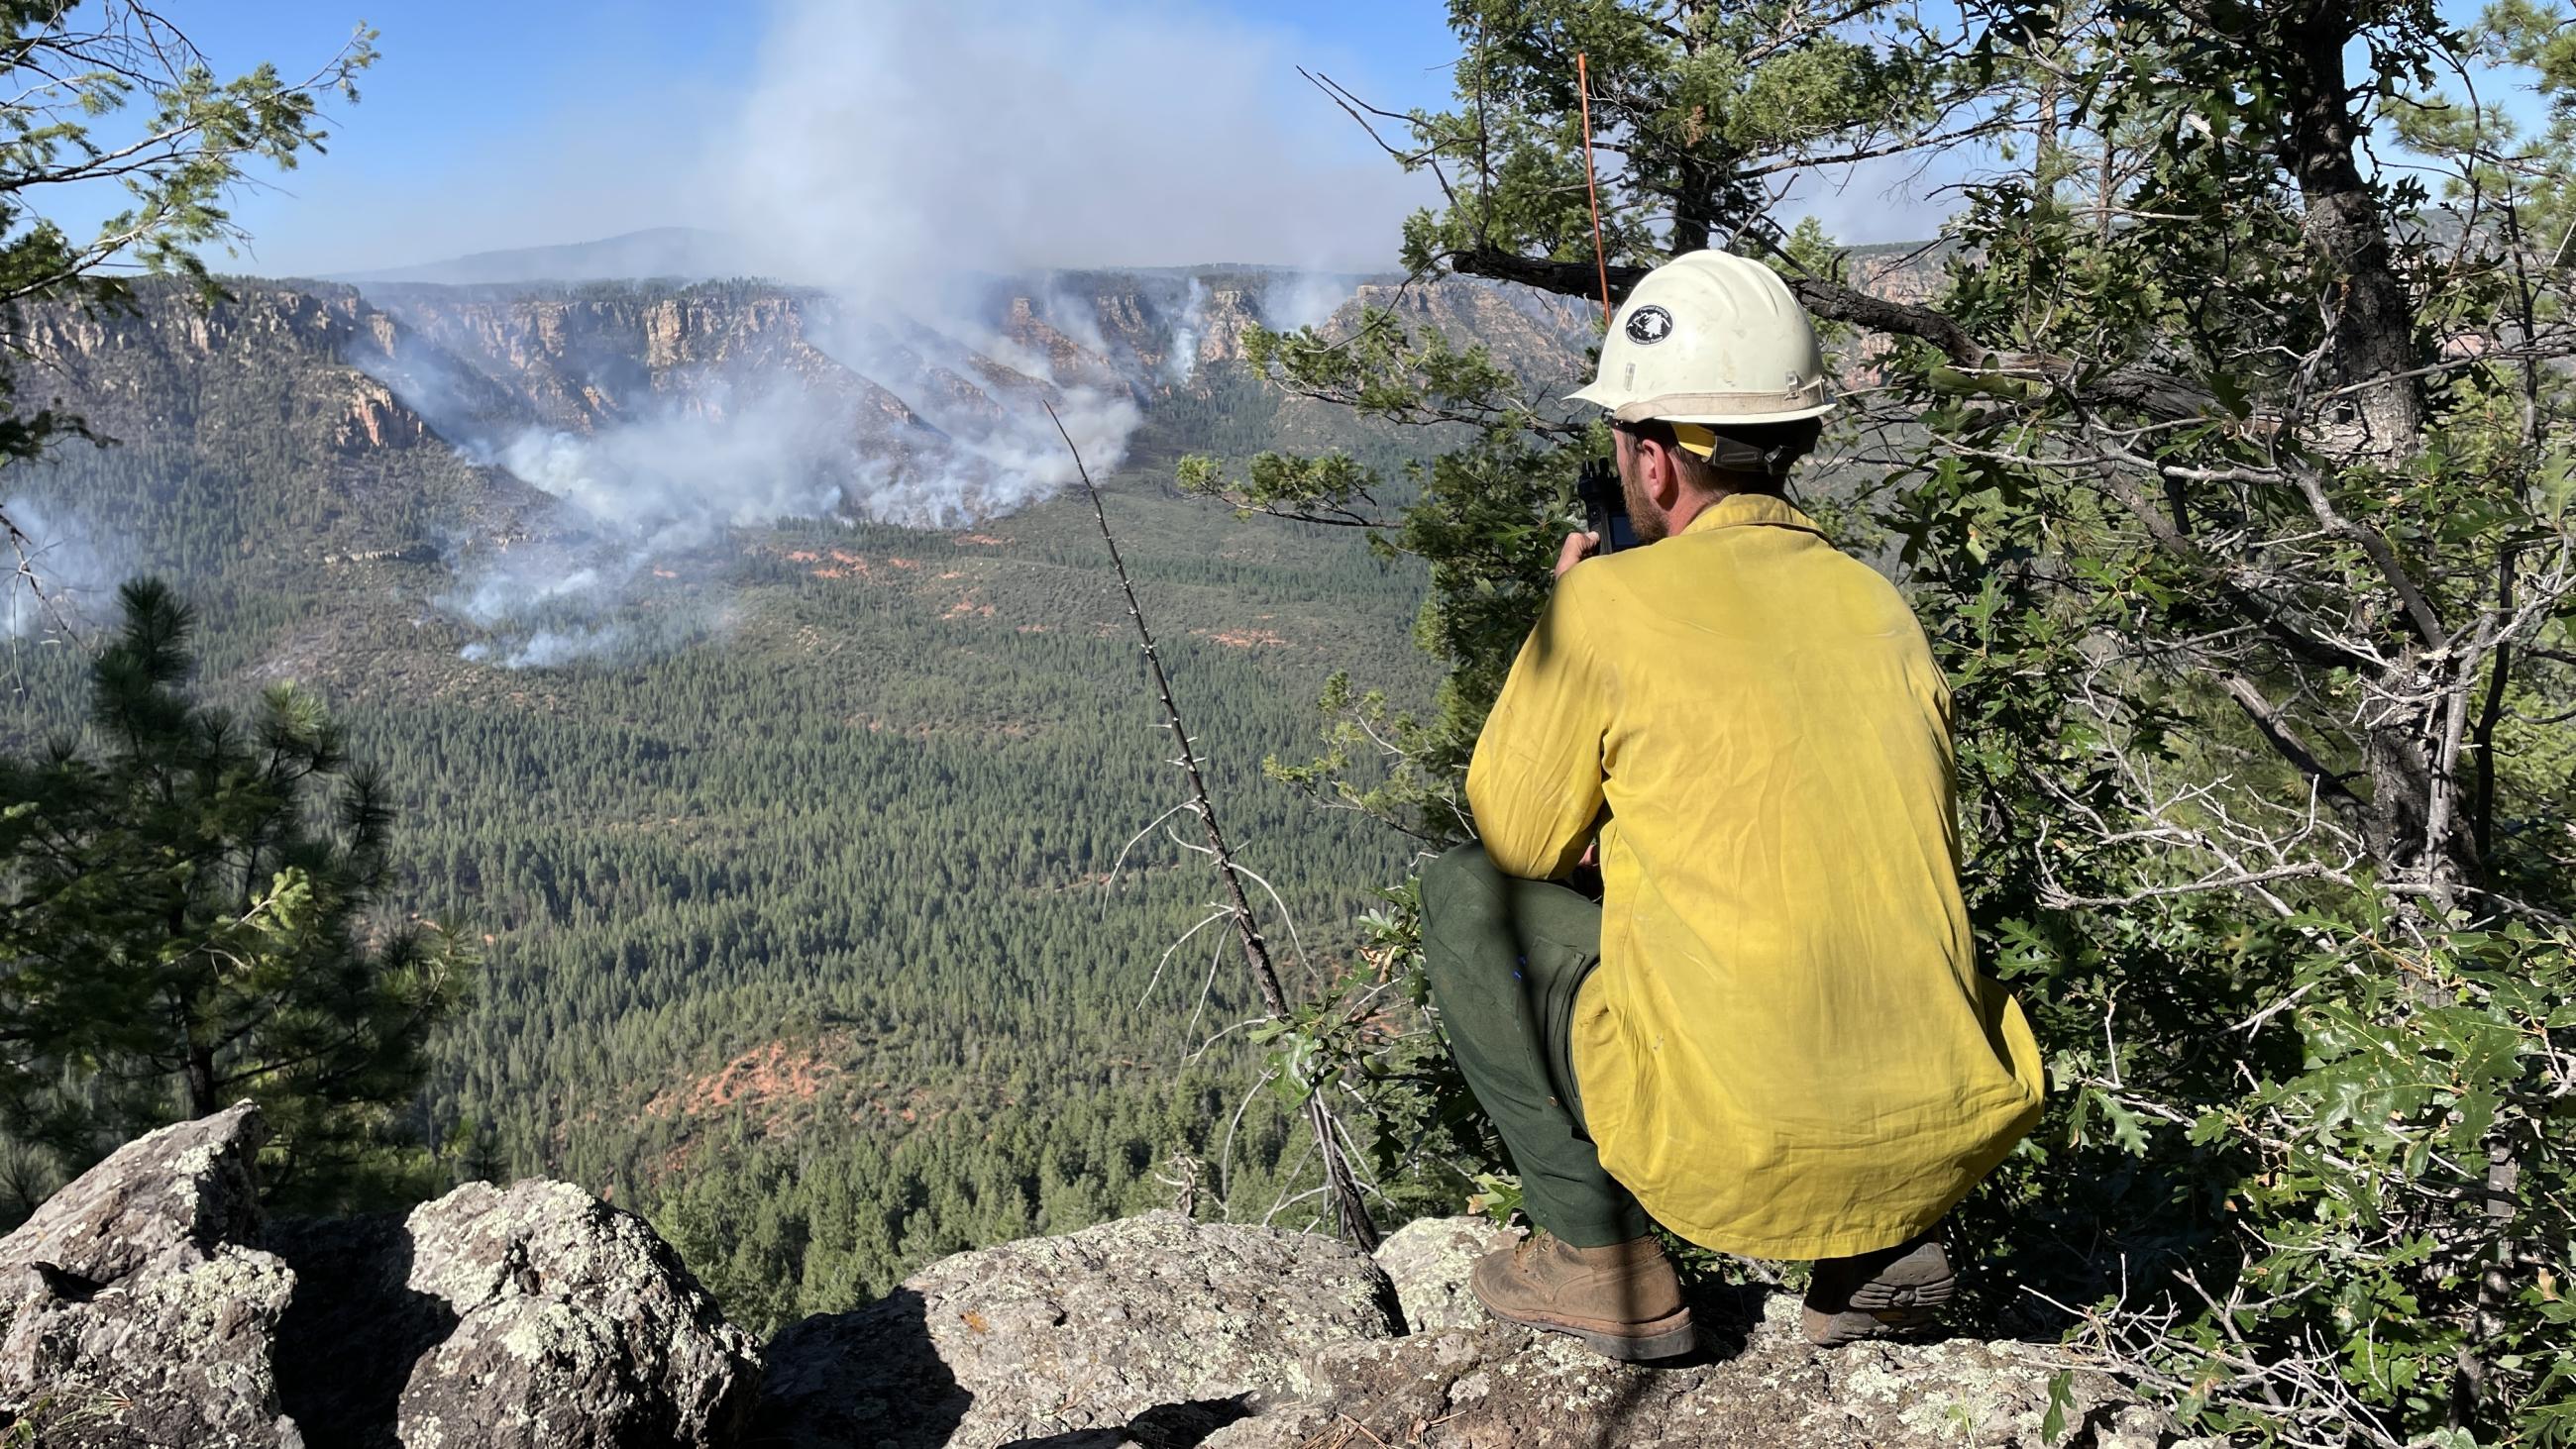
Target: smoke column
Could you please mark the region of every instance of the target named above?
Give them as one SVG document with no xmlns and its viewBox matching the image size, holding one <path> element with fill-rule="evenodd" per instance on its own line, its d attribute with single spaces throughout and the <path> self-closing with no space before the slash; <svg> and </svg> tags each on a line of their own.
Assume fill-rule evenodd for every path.
<svg viewBox="0 0 2576 1449">
<path fill-rule="evenodd" d="M 128 551 L 77 509 L 58 504 L 38 504 L 20 496 L 0 505 L 0 509 L 28 540 L 8 562 L 12 569 L 0 605 L 0 628 L 10 639 L 24 638 L 58 626 L 82 627 L 106 621 L 116 589 L 133 571 Z"/>
<path fill-rule="evenodd" d="M 970 304 L 1002 278 L 1072 266 L 1229 261 L 1260 254 L 1355 260 L 1384 254 L 1402 198 L 1420 190 L 1295 78 L 1294 58 L 1242 22 L 1160 4 L 1078 0 L 1036 8 L 993 0 L 785 0 L 773 10 L 753 81 L 730 123 L 716 127 L 691 216 L 723 223 L 766 274 L 827 288 L 847 321 L 816 321 L 804 338 L 840 366 L 890 392 L 946 440 L 894 463 L 848 450 L 852 398 L 752 373 L 724 379 L 725 391 L 592 433 L 540 429 L 499 437 L 457 432 L 438 411 L 455 394 L 430 367 L 410 367 L 404 396 L 471 453 L 560 499 L 583 520 L 588 541 L 571 556 L 477 555 L 440 606 L 491 634 L 475 656 L 510 665 L 544 665 L 643 643 L 624 616 L 652 559 L 780 518 L 840 516 L 948 528 L 1025 505 L 1071 482 L 1072 467 L 1037 401 L 1052 394 L 1094 469 L 1115 467 L 1138 420 L 1135 391 L 1187 382 L 1198 353 L 1205 288 L 1191 280 L 1159 376 L 1121 368 L 1086 298 L 1037 289 L 1035 309 L 1081 352 L 1072 368 L 1017 344 Z M 1023 374 L 1029 387 L 987 386 L 979 361 Z"/>
<path fill-rule="evenodd" d="M 752 90 L 711 164 L 732 231 L 762 247 L 775 273 L 880 294 L 960 271 L 1018 273 L 1047 268 L 1302 260 L 1357 271 L 1388 265 L 1398 219 L 1430 194 L 1428 178 L 1405 176 L 1295 73 L 1302 56 L 1237 20 L 1176 5 L 1064 0 L 1038 7 L 1004 0 L 791 0 L 776 10 Z"/>
</svg>

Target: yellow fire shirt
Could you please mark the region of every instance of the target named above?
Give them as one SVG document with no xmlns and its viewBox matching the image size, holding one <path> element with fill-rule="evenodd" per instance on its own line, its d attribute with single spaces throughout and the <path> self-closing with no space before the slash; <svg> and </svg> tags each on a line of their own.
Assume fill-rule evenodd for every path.
<svg viewBox="0 0 2576 1449">
<path fill-rule="evenodd" d="M 1565 575 L 1517 660 L 1474 753 L 1467 790 L 1485 850 L 1508 875 L 1556 878 L 1575 865 L 1599 820 L 1605 900 L 1600 964 L 1577 998 L 1572 1053 L 1586 1117 L 1603 1165 L 1666 1227 L 1713 1250 L 1789 1260 L 1851 1255 L 1895 1244 L 1931 1225 L 2001 1159 L 2038 1119 L 2044 1071 L 2019 1005 L 1978 971 L 1960 890 L 1948 690 L 1917 622 L 1892 584 L 1823 540 L 1812 521 L 1780 498 L 1736 494 L 1658 544 L 1580 563 Z"/>
</svg>

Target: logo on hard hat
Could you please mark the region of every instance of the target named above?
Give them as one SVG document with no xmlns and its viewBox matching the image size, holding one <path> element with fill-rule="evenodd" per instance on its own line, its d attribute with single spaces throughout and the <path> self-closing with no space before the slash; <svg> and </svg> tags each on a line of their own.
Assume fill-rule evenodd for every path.
<svg viewBox="0 0 2576 1449">
<path fill-rule="evenodd" d="M 1674 321 L 1671 314 L 1661 306 L 1649 305 L 1636 309 L 1625 323 L 1625 333 L 1632 342 L 1641 345 L 1651 345 L 1667 338 L 1674 329 Z"/>
</svg>

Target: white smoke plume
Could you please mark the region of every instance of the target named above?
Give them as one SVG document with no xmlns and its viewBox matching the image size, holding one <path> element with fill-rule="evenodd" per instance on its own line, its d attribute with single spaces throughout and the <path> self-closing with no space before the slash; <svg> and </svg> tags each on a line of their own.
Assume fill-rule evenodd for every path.
<svg viewBox="0 0 2576 1449">
<path fill-rule="evenodd" d="M 1356 294 L 1361 278 L 1318 271 L 1301 271 L 1273 276 L 1260 295 L 1259 308 L 1262 324 L 1273 331 L 1294 331 L 1311 326 L 1320 327 Z"/>
<path fill-rule="evenodd" d="M 542 668 L 568 664 L 586 657 L 615 652 L 629 642 L 628 631 L 614 624 L 567 630 L 542 628 L 505 642 L 473 643 L 460 652 L 468 660 L 493 663 L 505 668 Z"/>
<path fill-rule="evenodd" d="M 1048 267 L 1173 265 L 1315 258 L 1347 269 L 1391 262 L 1398 219 L 1430 195 L 1428 178 L 1403 174 L 1295 73 L 1300 56 L 1276 38 L 1212 11 L 1143 0 L 1061 0 L 1039 7 L 1007 0 L 790 0 L 774 9 L 752 92 L 710 161 L 733 232 L 767 248 L 771 267 L 806 280 L 881 293 L 962 270 L 1015 274 Z"/>
<path fill-rule="evenodd" d="M 821 413 L 785 395 L 753 396 L 741 410 L 715 414 L 675 412 L 587 435 L 540 429 L 521 433 L 502 447 L 495 461 L 514 476 L 571 505 L 596 523 L 613 526 L 648 548 L 697 547 L 725 525 L 760 525 L 791 516 L 822 517 L 838 509 L 851 477 L 833 475 L 831 455 L 813 445 Z"/>
<path fill-rule="evenodd" d="M 27 541 L 0 558 L 10 571 L 0 603 L 0 632 L 15 640 L 61 628 L 86 628 L 112 622 L 116 589 L 135 572 L 130 550 L 81 510 L 60 504 L 33 502 L 21 496 L 0 504 L 0 510 Z"/>
<path fill-rule="evenodd" d="M 1296 78 L 1293 58 L 1241 23 L 1145 0 L 1073 0 L 1038 8 L 992 0 L 784 0 L 772 10 L 754 81 L 730 124 L 715 129 L 692 217 L 724 223 L 769 275 L 823 287 L 841 302 L 839 326 L 815 307 L 804 340 L 897 398 L 941 437 L 874 453 L 849 445 L 859 399 L 771 374 L 731 375 L 681 405 L 594 432 L 459 433 L 440 409 L 476 393 L 411 364 L 396 383 L 448 438 L 570 505 L 592 534 L 577 559 L 474 553 L 441 606 L 492 634 L 475 657 L 532 667 L 637 645 L 628 617 L 657 558 L 784 518 L 849 517 L 926 527 L 958 527 L 1041 499 L 1073 480 L 1073 465 L 1037 397 L 1051 394 L 1095 473 L 1116 467 L 1139 420 L 1130 389 L 1187 381 L 1202 342 L 1206 288 L 1193 278 L 1159 376 L 1144 375 L 1124 343 L 1103 337 L 1093 299 L 1076 284 L 1029 287 L 1034 312 L 1077 350 L 1021 346 L 988 308 L 1004 277 L 1044 276 L 1066 266 L 1244 260 L 1244 250 L 1351 259 L 1388 250 L 1399 198 L 1419 191 Z M 992 378 L 993 362 L 1022 375 L 1025 388 Z"/>
<path fill-rule="evenodd" d="M 1440 197 L 1428 173 L 1405 173 L 1296 69 L 1320 69 L 1393 109 L 1444 102 L 1450 86 L 1436 63 L 1452 53 L 1435 5 L 1340 40 L 1333 7 L 1255 7 L 1210 0 L 765 0 L 707 11 L 709 25 L 751 41 L 746 75 L 728 42 L 683 75 L 627 66 L 578 44 L 511 61 L 514 94 L 493 117 L 509 124 L 451 126 L 419 164 L 365 165 L 382 138 L 360 112 L 331 165 L 306 168 L 291 191 L 242 197 L 240 216 L 259 243 L 245 263 L 271 276 L 329 276 L 673 228 L 728 234 L 718 249 L 633 238 L 620 269 L 587 276 L 765 273 L 824 283 L 860 274 L 1261 263 L 1372 271 L 1392 265 L 1403 218 Z M 409 65 L 410 48 L 394 46 L 386 63 Z"/>
<path fill-rule="evenodd" d="M 1194 276 L 1189 279 L 1185 303 L 1175 327 L 1164 369 L 1164 380 L 1178 385 L 1187 381 L 1195 369 L 1205 326 L 1205 310 L 1209 291 L 1200 279 Z"/>
<path fill-rule="evenodd" d="M 1040 289 L 1046 322 L 1084 348 L 1075 378 L 1059 378 L 1048 357 L 977 325 L 972 344 L 910 319 L 806 300 L 806 338 L 828 360 L 819 374 L 811 367 L 721 365 L 688 371 L 668 397 L 641 396 L 642 415 L 588 433 L 509 422 L 508 377 L 486 380 L 458 357 L 409 341 L 377 371 L 475 464 L 501 469 L 566 505 L 546 540 L 506 549 L 460 537 L 446 551 L 458 575 L 433 604 L 488 636 L 465 647 L 465 657 L 510 668 L 555 666 L 589 656 L 667 647 L 716 627 L 727 614 L 721 598 L 674 607 L 663 563 L 704 552 L 731 531 L 799 519 L 865 520 L 924 528 L 962 528 L 1044 498 L 1075 478 L 1074 462 L 1039 400 L 1047 395 L 1094 469 L 1115 468 L 1140 417 L 1123 378 L 1110 363 L 1088 300 Z M 887 424 L 872 386 L 908 405 L 919 422 Z"/>
</svg>

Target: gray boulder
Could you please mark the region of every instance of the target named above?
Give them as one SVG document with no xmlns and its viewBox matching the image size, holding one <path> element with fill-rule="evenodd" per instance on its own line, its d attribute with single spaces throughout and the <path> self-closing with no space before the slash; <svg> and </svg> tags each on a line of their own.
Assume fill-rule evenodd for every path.
<svg viewBox="0 0 2576 1449">
<path fill-rule="evenodd" d="M 1374 1257 L 1391 1281 L 1401 1303 L 1408 1331 L 1416 1334 L 1482 1324 L 1489 1318 L 1468 1287 L 1470 1271 L 1478 1257 L 1514 1245 L 1522 1235 L 1518 1230 L 1500 1228 L 1480 1216 L 1416 1219 L 1384 1237 Z"/>
<path fill-rule="evenodd" d="M 1678 1362 L 1642 1367 L 1602 1359 L 1572 1339 L 1491 1321 L 1466 1287 L 1474 1259 L 1517 1238 L 1474 1218 L 1417 1222 L 1389 1236 L 1374 1262 L 1328 1239 L 1155 1215 L 943 1259 L 867 1310 L 795 1324 L 773 1341 L 756 1442 L 809 1449 L 1360 1449 L 1373 1444 L 1439 1449 L 1699 1449 L 1703 1446 L 1947 1449 L 1965 1445 L 2041 1449 L 2164 1449 L 2177 1443 L 2169 1422 L 2108 1376 L 2063 1365 L 2046 1346 L 1969 1340 L 1814 1349 L 1800 1334 L 1795 1296 L 1713 1286 L 1699 1294 L 1700 1350 Z M 1399 1332 L 1391 1296 L 1417 1331 Z M 2046 1434 L 2055 1392 L 2060 1426 Z"/>
<path fill-rule="evenodd" d="M 1306 1372 L 1309 1357 L 1330 1347 L 1388 1340 L 1402 1329 L 1390 1286 L 1374 1262 L 1351 1247 L 1323 1238 L 1248 1226 L 1199 1224 L 1169 1212 L 1112 1222 L 1061 1237 L 1025 1240 L 941 1260 L 868 1309 L 793 1324 L 772 1342 L 758 1434 L 761 1444 L 878 1449 L 997 1449 L 1004 1445 L 1072 1449 L 1191 1445 L 1274 1396 L 1303 1396 L 1323 1387 Z"/>
<path fill-rule="evenodd" d="M 296 1426 L 282 1412 L 269 1346 L 292 1293 L 294 1277 L 276 1256 L 253 1248 L 259 1219 L 251 1169 L 263 1135 L 256 1109 L 246 1102 L 219 1114 L 155 1131 L 128 1144 L 58 1193 L 0 1244 L 0 1292 L 7 1296 L 6 1330 L 0 1330 L 0 1419 L 36 1444 L 72 1446 L 301 1446 Z"/>
<path fill-rule="evenodd" d="M 505 1449 L 720 1449 L 739 1440 L 757 1396 L 761 1365 L 752 1339 L 732 1325 L 648 1225 L 568 1184 L 533 1179 L 503 1190 L 475 1182 L 403 1216 L 286 1225 L 274 1240 L 307 1282 L 284 1329 L 285 1399 L 317 1443 L 447 1449 L 467 1444 Z"/>
<path fill-rule="evenodd" d="M 0 1244 L 0 1427 L 6 1440 L 77 1449 L 264 1449 L 497 1446 L 513 1449 L 723 1449 L 739 1440 L 758 1392 L 759 1359 L 749 1336 L 730 1326 L 650 1227 L 565 1184 L 531 1180 L 504 1191 L 474 1183 L 407 1215 L 263 1226 L 252 1171 L 264 1134 L 256 1107 L 246 1104 L 136 1139 L 64 1189 Z"/>
</svg>

